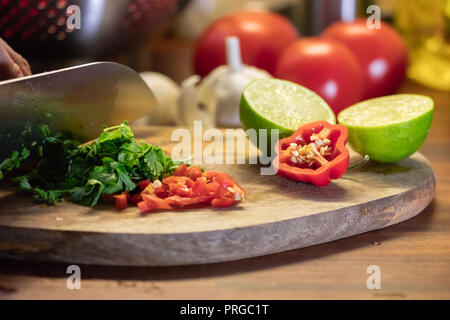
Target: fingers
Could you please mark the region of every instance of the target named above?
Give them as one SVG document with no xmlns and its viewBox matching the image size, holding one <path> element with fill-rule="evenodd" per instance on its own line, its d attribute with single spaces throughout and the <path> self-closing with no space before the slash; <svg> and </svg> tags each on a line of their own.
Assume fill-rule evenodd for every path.
<svg viewBox="0 0 450 320">
<path fill-rule="evenodd" d="M 0 38 L 0 45 L 4 47 L 11 58 L 19 67 L 24 76 L 32 75 L 31 74 L 31 69 L 29 64 L 27 60 L 23 58 L 20 54 L 13 50 L 4 40 Z"/>
<path fill-rule="evenodd" d="M 0 80 L 3 80 L 20 77 L 31 75 L 31 69 L 27 61 L 19 54 L 12 49 L 4 40 L 0 39 Z"/>
<path fill-rule="evenodd" d="M 5 80 L 13 78 L 15 78 L 23 76 L 23 73 L 20 68 L 11 58 L 5 48 L 1 45 L 0 46 L 0 80 Z"/>
</svg>

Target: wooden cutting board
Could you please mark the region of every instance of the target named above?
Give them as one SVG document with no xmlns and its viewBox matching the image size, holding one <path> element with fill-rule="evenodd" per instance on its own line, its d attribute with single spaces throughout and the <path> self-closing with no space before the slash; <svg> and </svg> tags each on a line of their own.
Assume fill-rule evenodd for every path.
<svg viewBox="0 0 450 320">
<path fill-rule="evenodd" d="M 318 187 L 289 180 L 276 176 L 261 176 L 257 165 L 231 165 L 214 167 L 230 174 L 247 190 L 248 200 L 235 207 L 222 209 L 195 208 L 154 213 L 142 216 L 135 207 L 118 213 L 109 205 L 101 205 L 93 209 L 66 202 L 51 206 L 36 203 L 27 195 L 8 188 L 0 190 L 0 257 L 85 264 L 146 266 L 196 264 L 234 260 L 264 255 L 319 244 L 381 228 L 404 221 L 420 213 L 433 199 L 435 188 L 435 180 L 432 169 L 422 154 L 416 153 L 411 157 L 395 164 L 378 164 L 370 162 L 348 172 L 344 176 L 325 187 Z M 171 148 L 169 128 L 140 127 L 135 130 L 137 137 L 162 146 L 166 153 Z M 352 160 L 358 156 L 352 152 Z"/>
</svg>

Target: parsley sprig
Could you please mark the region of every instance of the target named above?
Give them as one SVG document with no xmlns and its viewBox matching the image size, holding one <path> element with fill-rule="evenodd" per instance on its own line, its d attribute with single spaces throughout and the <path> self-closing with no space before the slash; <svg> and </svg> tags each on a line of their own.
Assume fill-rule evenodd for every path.
<svg viewBox="0 0 450 320">
<path fill-rule="evenodd" d="M 139 143 L 134 139 L 134 135 L 127 123 L 127 121 L 118 126 L 105 128 L 101 134 L 95 142 L 79 146 L 78 142 L 68 138 L 60 133 L 52 134 L 50 127 L 46 125 L 40 126 L 40 138 L 32 141 L 27 141 L 27 137 L 33 134 L 32 128 L 28 127 L 22 134 L 24 138 L 20 151 L 13 151 L 10 156 L 0 163 L 0 180 L 4 179 L 4 173 L 9 172 L 11 180 L 17 183 L 21 189 L 33 193 L 36 199 L 52 204 L 60 201 L 69 196 L 72 201 L 89 206 L 95 206 L 103 194 L 113 194 L 125 191 L 133 191 L 137 186 L 137 182 L 147 179 L 153 181 L 171 174 L 178 165 L 169 157 L 165 156 L 161 148 L 144 142 Z M 28 161 L 34 164 L 25 174 L 20 172 Z"/>
</svg>

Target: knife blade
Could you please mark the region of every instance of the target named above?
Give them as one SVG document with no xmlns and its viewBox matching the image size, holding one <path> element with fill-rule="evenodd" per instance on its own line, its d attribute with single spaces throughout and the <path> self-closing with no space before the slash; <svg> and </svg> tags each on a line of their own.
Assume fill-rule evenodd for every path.
<svg viewBox="0 0 450 320">
<path fill-rule="evenodd" d="M 39 124 L 44 118 L 57 130 L 71 133 L 73 137 L 82 143 L 96 138 L 104 126 L 110 126 L 119 124 L 125 120 L 130 122 L 139 118 L 154 110 L 157 106 L 157 102 L 153 94 L 137 72 L 121 64 L 109 62 L 96 62 L 87 64 L 0 82 L 0 160 L 17 147 L 17 142 L 20 138 L 20 133 L 26 125 Z"/>
</svg>

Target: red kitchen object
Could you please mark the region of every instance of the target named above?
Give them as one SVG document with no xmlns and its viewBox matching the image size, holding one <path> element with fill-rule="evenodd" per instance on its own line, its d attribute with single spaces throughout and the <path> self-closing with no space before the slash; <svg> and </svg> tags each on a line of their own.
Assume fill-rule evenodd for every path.
<svg viewBox="0 0 450 320">
<path fill-rule="evenodd" d="M 408 54 L 406 45 L 401 37 L 394 29 L 382 21 L 380 29 L 368 27 L 365 19 L 359 19 L 351 23 L 340 22 L 334 23 L 324 31 L 323 36 L 332 39 L 339 41 L 346 45 L 354 54 L 362 68 L 365 80 L 365 87 L 363 99 L 368 99 L 393 93 L 400 85 L 405 78 L 408 58 Z"/>
<path fill-rule="evenodd" d="M 222 172 L 210 171 L 202 173 L 200 166 L 191 166 L 187 167 L 186 164 L 182 164 L 174 171 L 173 175 L 165 178 L 161 181 L 157 181 L 150 184 L 140 193 L 142 200 L 136 204 L 142 213 L 160 209 L 172 209 L 178 207 L 183 207 L 196 204 L 208 204 L 214 207 L 225 207 L 233 205 L 237 202 L 245 199 L 245 191 L 228 175 Z"/>
<path fill-rule="evenodd" d="M 114 196 L 115 202 L 115 206 L 118 211 L 119 211 L 123 210 L 127 208 L 128 201 L 128 197 L 126 193 L 121 193 L 123 194 L 115 195 Z"/>
<path fill-rule="evenodd" d="M 349 164 L 349 151 L 345 146 L 348 135 L 348 131 L 346 127 L 341 125 L 333 125 L 325 121 L 317 121 L 302 126 L 291 136 L 287 138 L 279 140 L 275 148 L 277 155 L 273 162 L 276 171 L 278 175 L 294 180 L 311 183 L 320 186 L 328 185 L 332 179 L 336 179 L 340 177 L 347 171 Z"/>
<path fill-rule="evenodd" d="M 196 43 L 194 55 L 194 69 L 195 73 L 201 76 L 205 76 L 218 66 L 226 64 L 225 45 L 225 38 L 231 36 L 236 36 L 240 40 L 243 63 L 263 69 L 272 74 L 274 73 L 276 63 L 283 49 L 295 40 L 299 35 L 295 27 L 284 17 L 275 13 L 259 11 L 240 11 L 220 18 L 208 27 L 199 38 Z"/>
<path fill-rule="evenodd" d="M 300 39 L 293 43 L 284 50 L 278 62 L 275 73 L 275 77 L 295 82 L 312 90 L 322 97 L 332 108 L 336 115 L 343 109 L 361 100 L 364 90 L 364 77 L 360 66 L 357 60 L 350 50 L 344 45 L 336 41 L 314 37 Z"/>
</svg>

